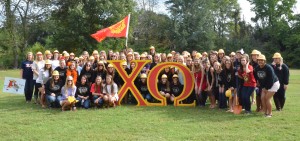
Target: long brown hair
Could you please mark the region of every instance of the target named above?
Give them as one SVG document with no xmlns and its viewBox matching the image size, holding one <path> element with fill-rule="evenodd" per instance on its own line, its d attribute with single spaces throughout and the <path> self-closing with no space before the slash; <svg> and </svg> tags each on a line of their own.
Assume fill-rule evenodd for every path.
<svg viewBox="0 0 300 141">
<path fill-rule="evenodd" d="M 111 75 L 107 75 L 106 78 L 107 79 L 108 78 L 112 79 L 111 80 L 110 84 L 106 84 L 104 88 L 108 94 L 108 92 L 107 85 L 111 85 L 111 90 L 110 94 L 113 94 L 114 90 L 114 88 L 113 83 L 114 85 L 113 77 Z"/>
<path fill-rule="evenodd" d="M 101 86 L 102 81 L 102 77 L 101 76 L 97 76 L 95 80 L 95 83 L 94 88 L 96 93 L 98 90 L 98 86 L 100 86 L 101 88 L 102 84 Z M 96 81 L 99 77 L 100 81 L 100 84 L 98 85 Z M 100 88 L 100 90 L 101 90 L 101 89 Z"/>
</svg>

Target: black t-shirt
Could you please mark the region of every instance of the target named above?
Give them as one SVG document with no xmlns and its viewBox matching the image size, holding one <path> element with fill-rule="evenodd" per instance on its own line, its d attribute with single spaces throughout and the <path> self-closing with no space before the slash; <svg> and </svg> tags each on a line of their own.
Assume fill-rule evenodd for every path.
<svg viewBox="0 0 300 141">
<path fill-rule="evenodd" d="M 51 93 L 53 93 L 57 96 L 61 95 L 61 89 L 64 85 L 63 81 L 60 79 L 56 82 L 55 81 L 53 86 L 51 83 L 53 81 L 52 78 L 48 80 L 45 85 L 45 92 L 47 95 L 51 95 Z"/>
<path fill-rule="evenodd" d="M 236 84 L 235 79 L 235 77 L 234 72 L 235 71 L 231 70 L 225 68 L 224 71 L 223 69 L 220 75 L 221 79 L 222 82 L 220 83 L 226 87 L 226 88 L 235 87 L 235 82 Z"/>
<path fill-rule="evenodd" d="M 83 70 L 81 71 L 80 75 L 77 80 L 77 82 L 80 82 L 83 75 L 86 75 L 87 77 L 88 82 L 90 82 L 94 83 L 95 79 L 93 79 L 93 71 L 91 68 L 89 71 Z"/>
<path fill-rule="evenodd" d="M 142 95 L 143 94 L 149 94 L 149 89 L 148 91 L 147 83 L 143 83 L 140 81 L 139 80 L 136 84 L 136 86 Z"/>
<path fill-rule="evenodd" d="M 255 78 L 259 83 L 260 87 L 263 88 L 270 89 L 277 80 L 278 82 L 278 79 L 272 67 L 268 64 L 266 64 L 263 68 L 257 67 L 255 70 L 255 75 L 254 73 Z"/>
<path fill-rule="evenodd" d="M 91 96 L 90 89 L 90 87 L 87 83 L 83 85 L 80 83 L 78 83 L 76 87 L 77 88 L 76 91 L 75 97 L 78 97 L 78 95 L 86 97 L 87 96 Z"/>
<path fill-rule="evenodd" d="M 26 60 L 22 62 L 21 67 L 23 71 L 22 76 L 23 79 L 33 79 L 33 74 L 32 67 L 33 61 Z"/>
<path fill-rule="evenodd" d="M 59 72 L 59 76 L 63 83 L 65 83 L 66 79 L 66 77 L 67 67 L 62 68 L 59 66 L 54 69 L 56 70 Z"/>
<path fill-rule="evenodd" d="M 182 92 L 183 88 L 183 86 L 178 82 L 176 85 L 172 83 L 170 86 L 171 92 L 169 92 L 175 96 L 175 97 L 179 96 Z"/>
<path fill-rule="evenodd" d="M 170 93 L 170 88 L 168 88 L 167 84 L 162 84 L 160 81 L 158 84 L 158 91 L 161 91 L 165 93 Z"/>
</svg>

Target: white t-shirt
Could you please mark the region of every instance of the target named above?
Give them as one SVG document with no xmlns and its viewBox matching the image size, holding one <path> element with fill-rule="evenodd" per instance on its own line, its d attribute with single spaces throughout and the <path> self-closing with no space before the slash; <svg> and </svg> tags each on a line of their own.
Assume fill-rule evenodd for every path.
<svg viewBox="0 0 300 141">
<path fill-rule="evenodd" d="M 54 69 L 59 66 L 59 60 L 52 60 L 52 70 L 56 70 Z"/>
<path fill-rule="evenodd" d="M 103 92 L 103 93 L 111 95 L 112 94 L 111 91 L 111 86 L 113 85 L 106 85 L 106 87 L 104 87 Z M 117 94 L 118 90 L 118 85 L 117 87 L 116 83 L 113 83 L 114 91 L 113 93 Z M 106 90 L 107 87 L 107 92 Z"/>
<path fill-rule="evenodd" d="M 49 70 L 46 70 L 46 72 L 43 68 L 39 71 L 39 75 L 37 79 L 36 78 L 36 83 L 38 83 L 45 84 L 50 78 L 50 74 Z"/>
<path fill-rule="evenodd" d="M 32 69 L 38 71 L 36 72 L 40 72 L 41 69 L 44 68 L 45 64 L 45 61 L 43 60 L 41 61 L 34 61 L 32 67 Z M 33 74 L 33 80 L 37 80 L 37 79 L 39 76 L 34 73 Z"/>
</svg>

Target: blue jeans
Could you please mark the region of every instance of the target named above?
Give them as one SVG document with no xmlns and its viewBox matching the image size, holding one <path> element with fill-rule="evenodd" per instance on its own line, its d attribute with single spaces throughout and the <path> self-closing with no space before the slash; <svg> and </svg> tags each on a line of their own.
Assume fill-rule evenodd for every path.
<svg viewBox="0 0 300 141">
<path fill-rule="evenodd" d="M 26 101 L 31 101 L 33 93 L 33 91 L 35 83 L 33 79 L 26 79 L 25 83 L 24 94 L 25 92 L 25 97 Z"/>
<path fill-rule="evenodd" d="M 251 110 L 251 103 L 250 98 L 255 89 L 255 87 L 243 86 L 242 89 L 241 93 L 242 97 L 242 102 L 243 106 L 247 112 L 250 112 Z"/>
<path fill-rule="evenodd" d="M 143 98 L 147 100 L 149 102 L 150 102 L 152 98 L 150 94 L 142 94 Z"/>
<path fill-rule="evenodd" d="M 54 107 L 52 106 L 59 107 L 60 106 L 59 102 L 60 102 L 62 98 L 60 97 L 62 96 L 56 96 L 46 95 L 46 97 L 48 104 L 49 107 Z"/>
<path fill-rule="evenodd" d="M 75 98 L 78 100 L 79 105 L 82 105 L 84 107 L 82 108 L 88 109 L 90 106 L 90 100 L 89 99 L 85 100 L 79 97 Z M 83 102 L 81 101 L 84 100 Z"/>
<path fill-rule="evenodd" d="M 104 103 L 103 98 L 100 98 L 99 102 L 98 100 L 98 103 L 100 106 Z M 93 96 L 93 101 L 96 102 L 94 101 L 100 97 L 98 96 Z"/>
</svg>

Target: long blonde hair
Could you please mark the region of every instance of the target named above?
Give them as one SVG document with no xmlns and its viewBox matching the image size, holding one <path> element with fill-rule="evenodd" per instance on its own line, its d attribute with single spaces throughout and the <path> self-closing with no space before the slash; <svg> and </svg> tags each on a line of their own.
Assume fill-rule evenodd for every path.
<svg viewBox="0 0 300 141">
<path fill-rule="evenodd" d="M 75 87 L 76 87 L 74 83 L 73 77 L 72 76 L 68 76 L 66 79 L 65 86 L 64 84 L 65 94 L 69 93 L 68 92 L 68 88 L 72 88 L 72 93 L 74 89 L 75 90 L 76 90 Z M 72 79 L 72 83 L 71 87 L 68 86 L 68 79 Z"/>
</svg>

